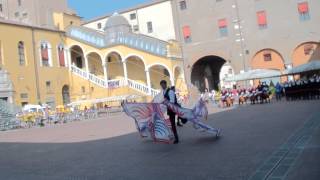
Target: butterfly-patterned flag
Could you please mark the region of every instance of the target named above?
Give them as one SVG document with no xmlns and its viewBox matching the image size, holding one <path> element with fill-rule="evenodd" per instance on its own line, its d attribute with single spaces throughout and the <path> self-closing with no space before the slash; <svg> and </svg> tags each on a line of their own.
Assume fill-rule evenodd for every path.
<svg viewBox="0 0 320 180">
<path fill-rule="evenodd" d="M 173 133 L 172 133 L 170 120 L 165 118 L 165 116 L 162 110 L 162 104 L 158 103 L 133 103 L 123 102 L 122 105 L 123 108 L 125 113 L 130 117 L 132 117 L 135 121 L 136 126 L 139 133 L 140 133 L 141 137 L 150 137 L 156 142 L 168 143 L 172 143 L 174 139 Z"/>
</svg>

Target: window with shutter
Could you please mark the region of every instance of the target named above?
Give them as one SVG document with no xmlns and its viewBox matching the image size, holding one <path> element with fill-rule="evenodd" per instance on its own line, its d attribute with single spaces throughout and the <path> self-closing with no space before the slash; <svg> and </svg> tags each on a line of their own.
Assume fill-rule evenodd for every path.
<svg viewBox="0 0 320 180">
<path fill-rule="evenodd" d="M 228 32 L 227 21 L 226 19 L 221 19 L 219 20 L 218 21 L 218 25 L 221 38 L 222 37 L 228 36 Z"/>
<path fill-rule="evenodd" d="M 183 34 L 183 36 L 186 43 L 192 42 L 191 41 L 191 31 L 190 26 L 185 26 L 182 28 Z"/>
<path fill-rule="evenodd" d="M 258 25 L 260 29 L 264 29 L 267 28 L 267 16 L 265 11 L 260 11 L 258 12 L 257 13 L 257 17 Z"/>
<path fill-rule="evenodd" d="M 65 60 L 64 49 L 63 45 L 59 45 L 58 50 L 59 63 L 60 67 L 65 67 Z"/>
<path fill-rule="evenodd" d="M 41 43 L 41 60 L 42 66 L 49 66 L 49 54 L 48 50 L 49 51 L 47 43 Z"/>
<path fill-rule="evenodd" d="M 305 21 L 310 20 L 309 7 L 308 2 L 300 2 L 302 3 L 298 3 L 298 10 L 300 21 Z"/>
</svg>

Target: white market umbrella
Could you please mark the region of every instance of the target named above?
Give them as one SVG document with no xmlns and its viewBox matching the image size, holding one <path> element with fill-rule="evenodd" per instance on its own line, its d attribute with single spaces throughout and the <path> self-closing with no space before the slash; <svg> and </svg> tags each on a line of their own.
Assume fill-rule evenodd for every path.
<svg viewBox="0 0 320 180">
<path fill-rule="evenodd" d="M 113 102 L 117 102 L 125 100 L 130 100 L 142 97 L 138 95 L 124 95 L 122 96 L 116 96 L 104 98 L 98 99 L 84 100 L 73 102 L 67 105 L 70 106 L 75 106 L 80 105 L 86 103 L 90 103 L 94 104 L 101 103 Z"/>
</svg>

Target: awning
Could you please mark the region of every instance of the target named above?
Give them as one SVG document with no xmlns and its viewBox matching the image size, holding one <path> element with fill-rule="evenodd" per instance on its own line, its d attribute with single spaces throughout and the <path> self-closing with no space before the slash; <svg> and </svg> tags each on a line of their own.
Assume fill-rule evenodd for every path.
<svg viewBox="0 0 320 180">
<path fill-rule="evenodd" d="M 104 98 L 98 99 L 84 100 L 73 102 L 67 105 L 70 106 L 75 106 L 87 103 L 95 104 L 100 103 L 114 102 L 118 102 L 126 100 L 130 100 L 139 98 L 142 96 L 136 95 L 125 95 L 121 96 L 116 96 Z"/>
<path fill-rule="evenodd" d="M 305 72 L 320 70 L 320 60 L 314 60 L 310 62 L 299 66 L 294 67 L 290 69 L 285 70 L 283 74 L 286 75 L 290 75 L 297 74 Z"/>
<path fill-rule="evenodd" d="M 270 69 L 255 69 L 243 73 L 234 75 L 233 77 L 229 77 L 225 79 L 224 80 L 224 81 L 229 82 L 233 82 L 242 81 L 258 79 L 263 79 L 267 78 L 278 77 L 282 75 L 281 72 L 282 71 Z"/>
</svg>

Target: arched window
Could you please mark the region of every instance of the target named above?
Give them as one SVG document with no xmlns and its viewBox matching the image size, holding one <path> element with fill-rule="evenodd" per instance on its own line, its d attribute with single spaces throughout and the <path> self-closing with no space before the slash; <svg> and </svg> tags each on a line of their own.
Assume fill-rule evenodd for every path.
<svg viewBox="0 0 320 180">
<path fill-rule="evenodd" d="M 40 47 L 41 49 L 40 48 L 41 52 L 41 62 L 42 66 L 46 66 L 46 67 L 50 66 L 50 57 L 49 53 L 50 47 L 48 43 L 46 42 L 42 42 Z"/>
<path fill-rule="evenodd" d="M 24 43 L 23 41 L 19 41 L 18 45 L 18 49 L 19 63 L 22 67 L 23 66 L 25 65 L 25 54 Z"/>
<path fill-rule="evenodd" d="M 64 47 L 61 43 L 58 47 L 58 53 L 59 63 L 60 67 L 65 67 L 65 55 L 64 50 L 65 52 Z"/>
</svg>

